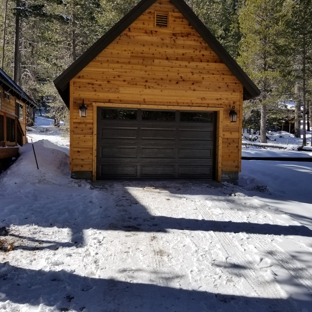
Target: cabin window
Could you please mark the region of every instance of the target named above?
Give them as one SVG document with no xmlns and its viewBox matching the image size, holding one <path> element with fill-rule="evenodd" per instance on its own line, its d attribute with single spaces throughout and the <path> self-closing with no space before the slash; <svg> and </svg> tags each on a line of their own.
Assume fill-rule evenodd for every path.
<svg viewBox="0 0 312 312">
<path fill-rule="evenodd" d="M 20 119 L 18 120 L 23 120 L 24 115 L 23 108 L 23 104 L 17 102 L 16 105 L 16 116 Z"/>
<path fill-rule="evenodd" d="M 6 119 L 7 131 L 7 141 L 11 142 L 15 142 L 15 120 L 11 118 L 7 117 Z"/>
<path fill-rule="evenodd" d="M 11 99 L 10 98 L 10 94 L 6 92 L 5 91 L 4 98 L 7 100 Z"/>
<path fill-rule="evenodd" d="M 162 13 L 156 12 L 155 15 L 155 25 L 158 27 L 168 27 L 168 22 L 169 18 L 168 13 Z"/>
</svg>

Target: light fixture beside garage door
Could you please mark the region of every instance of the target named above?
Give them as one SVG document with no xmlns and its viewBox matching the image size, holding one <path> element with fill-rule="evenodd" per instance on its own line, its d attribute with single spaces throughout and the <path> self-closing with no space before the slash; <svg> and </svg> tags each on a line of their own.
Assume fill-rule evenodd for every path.
<svg viewBox="0 0 312 312">
<path fill-rule="evenodd" d="M 237 120 L 237 112 L 235 110 L 235 106 L 232 106 L 232 108 L 229 113 L 230 118 L 231 122 L 236 122 Z"/>
<path fill-rule="evenodd" d="M 88 107 L 84 104 L 84 100 L 83 100 L 82 104 L 79 108 L 79 113 L 80 117 L 86 117 L 87 113 L 86 114 L 87 108 Z"/>
</svg>

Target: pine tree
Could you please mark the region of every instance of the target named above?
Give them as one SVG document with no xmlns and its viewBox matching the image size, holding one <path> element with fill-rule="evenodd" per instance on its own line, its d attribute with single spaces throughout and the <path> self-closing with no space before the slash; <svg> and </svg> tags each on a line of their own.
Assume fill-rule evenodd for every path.
<svg viewBox="0 0 312 312">
<path fill-rule="evenodd" d="M 0 25 L 4 25 L 1 29 L 0 47 L 1 49 L 1 67 L 9 76 L 13 77 L 13 73 L 14 67 L 13 69 L 14 48 L 15 20 L 12 13 L 15 6 L 15 2 L 10 0 L 0 1 Z"/>
<path fill-rule="evenodd" d="M 238 55 L 238 44 L 241 38 L 241 36 L 238 21 L 239 10 L 243 3 L 243 0 L 210 0 L 206 1 L 196 0 L 188 0 L 187 2 L 194 12 L 209 29 L 214 35 L 218 40 L 235 59 Z"/>
<path fill-rule="evenodd" d="M 285 40 L 285 22 L 288 17 L 288 11 L 285 9 L 283 0 L 250 0 L 242 10 L 239 17 L 240 27 L 242 35 L 242 39 L 240 43 L 240 55 L 237 60 L 243 68 L 255 82 L 261 91 L 261 95 L 255 101 L 260 107 L 261 116 L 260 129 L 260 139 L 262 143 L 266 143 L 266 128 L 268 111 L 268 107 L 277 102 L 280 95 L 278 91 L 280 87 L 282 75 L 280 70 L 283 57 L 284 46 L 287 44 Z"/>
<path fill-rule="evenodd" d="M 3 12 L 3 16 L 0 17 L 0 24 L 4 25 L 3 26 L 2 45 L 2 49 L 1 64 L 1 68 L 4 69 L 5 59 L 6 42 L 7 32 L 8 9 L 9 4 L 9 0 L 5 0 L 0 6 L 1 11 Z"/>
<path fill-rule="evenodd" d="M 14 79 L 17 84 L 21 86 L 22 84 L 22 68 L 21 70 L 22 62 L 22 56 L 21 56 L 23 36 L 23 28 L 25 28 L 25 20 L 28 20 L 32 18 L 41 18 L 45 20 L 45 21 L 53 19 L 64 19 L 63 15 L 51 13 L 47 10 L 47 7 L 44 2 L 40 3 L 30 1 L 20 0 L 16 0 L 16 5 L 14 9 L 15 13 L 15 41 L 14 64 Z M 52 0 L 48 2 L 50 5 L 55 3 L 58 5 L 66 5 L 66 3 L 61 0 Z M 24 27 L 21 25 L 24 24 Z"/>
<path fill-rule="evenodd" d="M 303 125 L 303 145 L 306 145 L 306 114 L 308 110 L 308 100 L 311 99 L 311 90 L 309 90 L 309 84 L 312 80 L 312 26 L 311 22 L 312 18 L 312 0 L 294 0 L 292 10 L 292 19 L 290 25 L 292 33 L 293 51 L 293 79 L 296 91 L 296 100 L 297 104 L 296 115 L 295 136 L 300 137 L 300 118 L 302 113 Z"/>
</svg>

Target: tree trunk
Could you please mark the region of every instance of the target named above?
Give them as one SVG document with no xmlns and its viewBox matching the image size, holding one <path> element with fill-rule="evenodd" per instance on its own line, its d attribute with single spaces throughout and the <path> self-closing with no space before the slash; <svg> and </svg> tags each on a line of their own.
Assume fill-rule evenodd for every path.
<svg viewBox="0 0 312 312">
<path fill-rule="evenodd" d="M 10 0 L 6 0 L 5 6 L 4 19 L 3 37 L 3 43 L 2 56 L 1 67 L 4 71 L 5 61 L 5 51 L 6 39 L 7 23 L 7 15 L 8 1 Z"/>
<path fill-rule="evenodd" d="M 18 11 L 16 13 L 15 38 L 15 45 L 14 64 L 14 80 L 21 88 L 21 61 L 20 42 L 21 29 L 20 26 L 20 15 Z M 20 7 L 21 5 L 21 0 L 16 0 L 16 7 Z"/>
<path fill-rule="evenodd" d="M 307 101 L 307 124 L 306 131 L 310 131 L 310 125 L 311 109 L 310 104 L 308 100 Z"/>
<path fill-rule="evenodd" d="M 309 131 L 312 131 L 311 127 L 312 125 L 312 102 L 310 99 L 309 104 L 309 116 L 310 118 Z M 312 145 L 312 133 L 311 135 L 311 147 Z"/>
<path fill-rule="evenodd" d="M 300 138 L 301 134 L 300 128 L 301 114 L 300 109 L 301 105 L 301 101 L 299 98 L 297 101 L 296 99 L 295 110 L 295 126 L 294 133 L 296 138 Z"/>
<path fill-rule="evenodd" d="M 76 54 L 77 56 L 76 47 L 76 35 L 74 27 L 73 26 L 72 35 L 72 57 L 73 63 L 76 59 Z"/>
<path fill-rule="evenodd" d="M 267 105 L 265 104 L 261 104 L 261 115 L 260 132 L 260 142 L 263 143 L 267 143 L 266 132 L 267 113 Z"/>
<path fill-rule="evenodd" d="M 76 33 L 76 19 L 75 12 L 76 2 L 75 0 L 73 4 L 72 19 L 72 60 L 73 62 L 76 61 L 77 57 L 77 50 Z"/>
<path fill-rule="evenodd" d="M 303 107 L 303 143 L 302 141 L 303 146 L 306 146 L 307 145 L 306 132 L 306 117 L 307 119 L 306 110 L 305 100 L 305 96 L 304 94 Z"/>
<path fill-rule="evenodd" d="M 306 34 L 304 34 L 303 37 L 303 62 L 302 66 L 303 82 L 303 113 L 302 111 L 303 117 L 303 146 L 306 146 L 307 142 L 306 137 L 306 95 L 307 90 L 306 85 L 307 81 L 306 72 Z"/>
<path fill-rule="evenodd" d="M 294 134 L 296 138 L 300 138 L 301 133 L 300 130 L 301 112 L 300 107 L 301 109 L 301 99 L 299 90 L 300 88 L 297 83 L 297 85 L 295 87 L 296 100 L 295 101 L 295 117 L 294 130 Z"/>
</svg>

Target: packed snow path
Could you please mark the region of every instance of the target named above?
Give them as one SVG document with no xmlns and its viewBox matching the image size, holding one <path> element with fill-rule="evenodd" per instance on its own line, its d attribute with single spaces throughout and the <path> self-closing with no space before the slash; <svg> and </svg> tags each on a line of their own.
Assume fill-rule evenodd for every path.
<svg viewBox="0 0 312 312">
<path fill-rule="evenodd" d="M 0 311 L 19 312 L 33 311 L 148 312 L 174 311 L 179 312 L 312 312 L 312 197 L 307 186 L 311 183 L 312 163 L 243 162 L 240 186 L 210 182 L 183 181 L 143 182 L 106 182 L 90 183 L 70 179 L 68 155 L 51 142 L 44 140 L 34 143 L 40 169 L 37 170 L 31 145 L 26 145 L 21 149 L 22 155 L 12 167 L 0 176 L 0 236 Z"/>
</svg>

